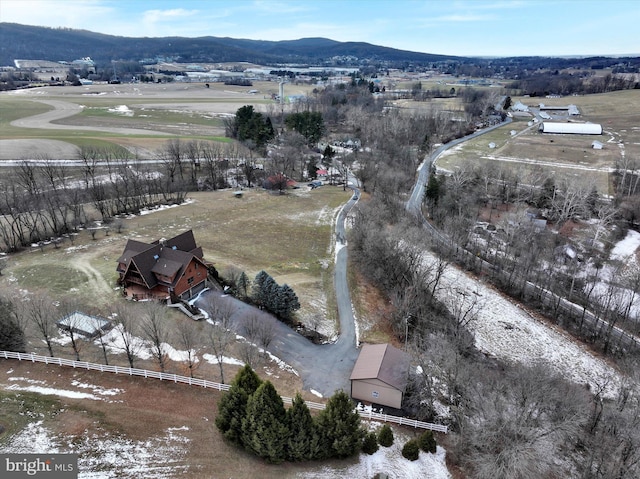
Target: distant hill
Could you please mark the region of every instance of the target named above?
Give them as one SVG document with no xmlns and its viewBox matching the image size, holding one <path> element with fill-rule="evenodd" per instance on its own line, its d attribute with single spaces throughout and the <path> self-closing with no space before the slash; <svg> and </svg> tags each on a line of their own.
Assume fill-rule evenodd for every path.
<svg viewBox="0 0 640 479">
<path fill-rule="evenodd" d="M 307 38 L 289 41 L 264 41 L 211 36 L 195 38 L 175 37 L 150 38 L 146 37 L 136 38 L 107 35 L 84 30 L 30 26 L 12 23 L 0 23 L 0 65 L 13 65 L 14 59 L 35 59 L 57 61 L 69 61 L 89 56 L 98 63 L 105 63 L 114 60 L 136 60 L 159 57 L 179 57 L 179 62 L 222 62 L 243 61 L 265 64 L 292 63 L 297 64 L 330 64 L 337 57 L 357 57 L 359 64 L 374 62 L 393 64 L 411 63 L 422 64 L 452 60 L 463 60 L 459 57 L 414 52 L 373 45 L 362 42 L 340 42 L 324 38 Z"/>
</svg>

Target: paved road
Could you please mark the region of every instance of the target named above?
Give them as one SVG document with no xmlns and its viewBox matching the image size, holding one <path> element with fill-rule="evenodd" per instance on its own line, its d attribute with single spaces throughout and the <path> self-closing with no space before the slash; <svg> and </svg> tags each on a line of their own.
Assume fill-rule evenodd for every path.
<svg viewBox="0 0 640 479">
<path fill-rule="evenodd" d="M 570 302 L 522 278 L 518 271 L 516 275 L 520 282 L 524 282 L 527 293 L 531 296 L 541 297 L 544 303 L 550 305 L 557 304 L 561 310 L 576 317 L 582 317 L 587 325 L 598 331 L 603 331 L 611 329 L 611 343 L 616 344 L 621 344 L 626 347 L 635 349 L 640 347 L 640 337 L 626 331 L 598 317 L 591 312 L 576 304 Z M 419 170 L 418 178 L 411 195 L 406 205 L 406 210 L 418 216 L 427 231 L 429 231 L 433 238 L 443 243 L 448 243 L 448 238 L 423 217 L 421 207 L 422 200 L 432 165 L 441 154 L 448 149 L 463 142 L 486 133 L 511 122 L 511 117 L 505 122 L 479 131 L 473 134 L 453 141 L 441 146 L 425 159 Z M 498 274 L 495 266 L 483 260 L 478 260 L 484 269 L 492 274 Z M 526 129 L 528 130 L 539 125 L 538 123 Z M 504 272 L 505 276 L 513 276 L 509 273 Z M 460 250 L 461 253 L 472 254 L 467 252 Z"/>
<path fill-rule="evenodd" d="M 324 345 L 314 344 L 269 314 L 259 310 L 219 291 L 206 291 L 195 304 L 205 310 L 208 301 L 231 304 L 234 312 L 232 316 L 232 326 L 240 335 L 247 336 L 247 320 L 252 316 L 258 316 L 259 320 L 271 324 L 274 332 L 274 339 L 268 348 L 271 353 L 295 369 L 301 377 L 305 389 L 317 391 L 325 397 L 329 397 L 338 389 L 350 392 L 349 378 L 358 353 L 353 312 L 347 281 L 347 255 L 345 227 L 344 223 L 349 210 L 355 205 L 360 192 L 354 188 L 354 194 L 341 210 L 337 218 L 336 227 L 336 254 L 335 275 L 336 297 L 340 322 L 340 335 L 336 342 Z"/>
</svg>

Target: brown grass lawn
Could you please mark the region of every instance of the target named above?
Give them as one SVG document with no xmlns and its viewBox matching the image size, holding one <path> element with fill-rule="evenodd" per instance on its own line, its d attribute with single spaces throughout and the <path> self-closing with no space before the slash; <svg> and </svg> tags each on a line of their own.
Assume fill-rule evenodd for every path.
<svg viewBox="0 0 640 479">
<path fill-rule="evenodd" d="M 156 441 L 164 446 L 164 454 L 169 454 L 174 472 L 162 477 L 219 478 L 261 478 L 304 477 L 305 471 L 317 470 L 318 465 L 311 463 L 299 465 L 269 465 L 224 441 L 214 424 L 220 392 L 163 381 L 10 360 L 0 360 L 0 424 L 6 428 L 5 433 L 0 433 L 0 449 L 10 441 L 10 437 L 28 423 L 40 420 L 60 445 L 61 452 L 79 452 L 83 461 L 100 464 L 115 473 L 117 477 L 130 477 L 126 470 L 140 460 L 152 472 L 155 467 L 164 468 L 168 459 L 159 452 L 149 458 L 122 457 L 119 466 L 107 465 L 104 456 L 117 451 L 104 451 L 100 444 L 106 442 L 113 447 L 122 444 L 148 449 L 151 442 Z M 119 393 L 113 396 L 104 396 L 103 400 L 75 399 L 18 391 L 4 390 L 7 385 L 20 385 L 31 384 L 20 381 L 7 381 L 7 377 L 24 378 L 50 388 L 83 392 L 92 391 L 72 386 L 73 380 L 85 385 L 98 385 L 105 389 L 119 389 Z M 173 440 L 166 435 L 169 429 L 177 430 L 182 439 Z M 350 465 L 357 459 L 342 461 L 330 461 L 333 466 Z"/>
<path fill-rule="evenodd" d="M 0 279 L 0 285 L 17 296 L 43 290 L 56 299 L 72 299 L 80 310 L 107 315 L 116 302 L 123 301 L 115 287 L 115 263 L 128 238 L 146 241 L 169 237 L 191 228 L 207 259 L 212 260 L 222 273 L 230 265 L 244 270 L 252 277 L 263 268 L 281 284 L 287 282 L 298 294 L 302 302 L 301 317 L 320 310 L 334 321 L 333 295 L 331 236 L 337 210 L 350 196 L 340 188 L 328 186 L 311 191 L 305 187 L 283 196 L 272 195 L 262 190 L 247 190 L 242 198 L 235 198 L 230 191 L 190 194 L 191 203 L 126 220 L 124 233 L 100 231 L 94 241 L 87 232 L 80 232 L 73 245 L 68 240 L 58 249 L 51 245 L 11 255 Z M 65 444 L 84 444 L 81 453 L 100 457 L 98 442 L 108 440 L 145 441 L 162 439 L 169 428 L 189 427 L 179 433 L 190 439 L 183 456 L 175 465 L 187 467 L 188 477 L 289 477 L 319 467 L 315 464 L 270 466 L 224 443 L 213 424 L 219 392 L 170 383 L 30 363 L 2 360 L 0 364 L 0 421 L 7 430 L 0 443 L 32 421 L 42 418 L 45 426 Z M 25 377 L 58 389 L 69 389 L 72 380 L 123 390 L 115 402 L 53 397 L 7 390 L 8 377 Z M 279 369 L 275 363 L 263 358 L 257 368 L 258 375 L 272 381 L 280 393 L 291 397 L 303 388 L 298 376 Z M 96 344 L 82 342 L 81 360 L 102 363 L 102 352 Z M 201 360 L 194 376 L 215 381 L 220 381 L 218 367 Z M 47 354 L 40 339 L 34 333 L 30 338 L 29 351 Z M 56 344 L 53 351 L 56 356 L 72 358 L 71 346 Z M 184 364 L 170 362 L 166 371 L 187 375 Z M 155 361 L 138 359 L 135 367 L 157 370 Z M 123 355 L 110 354 L 109 364 L 127 365 Z M 225 380 L 231 380 L 238 367 L 225 364 Z M 190 321 L 179 313 L 170 310 L 169 321 Z M 240 357 L 237 344 L 227 356 Z M 303 391 L 305 399 L 318 401 L 318 397 Z M 206 329 L 206 323 L 192 323 L 195 328 Z M 352 464 L 352 460 L 332 463 L 337 466 Z"/>
<path fill-rule="evenodd" d="M 117 297 L 115 263 L 121 253 L 128 238 L 150 242 L 163 237 L 167 238 L 193 228 L 197 243 L 203 247 L 206 258 L 212 261 L 222 274 L 230 265 L 243 270 L 252 277 L 263 268 L 281 284 L 286 282 L 297 291 L 303 303 L 301 314 L 306 314 L 305 309 L 325 295 L 331 295 L 331 288 L 327 289 L 332 275 L 331 233 L 338 208 L 347 200 L 350 194 L 340 188 L 328 186 L 311 191 L 306 186 L 282 196 L 272 195 L 261 189 L 246 190 L 242 198 L 235 198 L 230 191 L 195 193 L 188 195 L 191 203 L 126 220 L 123 233 L 99 231 L 94 241 L 86 231 L 80 232 L 73 245 L 68 240 L 57 249 L 50 245 L 42 251 L 37 248 L 11 255 L 0 279 L 1 286 L 30 291 L 44 290 L 54 295 L 71 296 L 80 308 L 110 305 Z"/>
<path fill-rule="evenodd" d="M 563 178 L 573 182 L 591 182 L 601 194 L 612 194 L 608 169 L 613 167 L 624 157 L 637 159 L 640 154 L 640 113 L 636 107 L 640 102 L 640 90 L 628 90 L 599 95 L 559 98 L 513 98 L 513 102 L 519 101 L 532 106 L 542 103 L 553 106 L 576 104 L 583 114 L 577 120 L 603 124 L 604 134 L 599 136 L 585 135 L 542 135 L 535 127 L 515 137 L 510 136 L 511 129 L 519 133 L 527 129 L 527 121 L 519 120 L 466 143 L 442 156 L 437 162 L 438 167 L 448 170 L 464 167 L 492 168 L 497 171 L 504 168 L 510 171 L 520 171 L 525 180 L 530 175 L 553 175 L 557 182 Z M 596 139 L 605 144 L 604 150 L 593 150 L 590 143 Z M 492 141 L 497 145 L 493 150 L 487 147 Z"/>
</svg>

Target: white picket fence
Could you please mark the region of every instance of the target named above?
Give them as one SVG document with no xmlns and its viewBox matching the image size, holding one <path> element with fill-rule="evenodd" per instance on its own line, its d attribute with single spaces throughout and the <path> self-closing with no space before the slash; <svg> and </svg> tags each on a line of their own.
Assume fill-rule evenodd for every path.
<svg viewBox="0 0 640 479">
<path fill-rule="evenodd" d="M 230 385 L 218 383 L 206 380 L 184 376 L 141 369 L 100 364 L 32 354 L 7 351 L 0 351 L 0 358 L 28 361 L 91 370 L 151 378 L 213 389 L 220 391 L 226 391 L 230 390 Z M 419 421 L 398 416 L 379 413 L 357 409 L 358 413 L 363 419 L 387 422 L 446 433 L 448 432 L 447 426 Z M 325 404 L 308 401 L 304 401 L 309 409 L 322 410 L 326 408 Z M 283 404 L 292 405 L 292 398 L 282 396 Z"/>
</svg>

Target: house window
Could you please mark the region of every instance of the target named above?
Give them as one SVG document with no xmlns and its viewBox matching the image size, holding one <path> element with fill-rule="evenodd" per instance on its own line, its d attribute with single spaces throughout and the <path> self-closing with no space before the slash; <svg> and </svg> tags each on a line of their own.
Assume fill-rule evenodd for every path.
<svg viewBox="0 0 640 479">
<path fill-rule="evenodd" d="M 188 284 L 191 285 L 192 285 L 194 281 L 194 277 L 189 277 L 188 280 Z"/>
<path fill-rule="evenodd" d="M 378 398 L 379 396 L 379 392 L 377 391 L 372 391 L 372 397 L 374 398 Z"/>
</svg>

